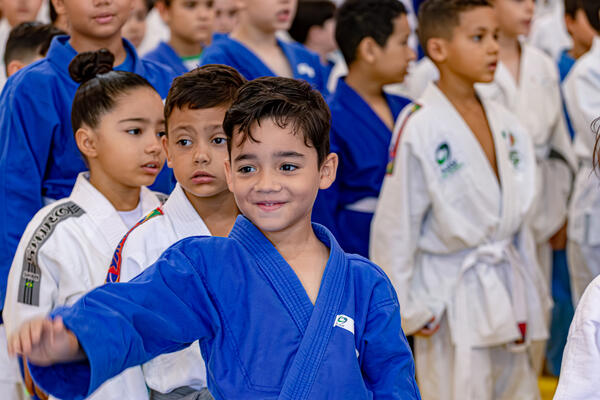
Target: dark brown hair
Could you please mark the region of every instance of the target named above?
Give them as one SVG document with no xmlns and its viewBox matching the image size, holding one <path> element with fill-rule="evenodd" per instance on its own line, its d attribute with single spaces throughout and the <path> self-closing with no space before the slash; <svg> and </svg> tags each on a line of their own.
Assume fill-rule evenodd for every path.
<svg viewBox="0 0 600 400">
<path fill-rule="evenodd" d="M 134 73 L 122 71 L 113 71 L 114 55 L 106 49 L 101 49 L 97 51 L 80 53 L 71 62 L 69 66 L 69 72 L 73 80 L 81 84 L 75 94 L 72 106 L 71 119 L 73 132 L 76 132 L 84 124 L 92 128 L 97 126 L 101 116 L 111 111 L 119 97 L 134 89 L 145 87 L 155 90 L 151 84 L 144 78 Z"/>
<path fill-rule="evenodd" d="M 432 38 L 444 38 L 450 40 L 454 29 L 460 24 L 460 14 L 478 7 L 492 7 L 490 0 L 427 0 L 419 7 L 418 18 L 418 27 L 417 31 L 420 44 L 427 55 L 427 42 Z"/>
<path fill-rule="evenodd" d="M 583 9 L 590 24 L 596 32 L 600 33 L 600 1 L 596 0 L 579 0 L 578 2 L 579 8 Z"/>
<path fill-rule="evenodd" d="M 168 120 L 170 116 L 175 108 L 180 109 L 187 107 L 191 109 L 205 109 L 220 106 L 229 106 L 233 101 L 238 89 L 247 81 L 233 68 L 225 65 L 209 64 L 204 66 L 197 68 L 176 78 L 172 84 L 165 102 L 164 114 L 168 133 Z"/>
<path fill-rule="evenodd" d="M 231 150 L 234 133 L 241 135 L 241 145 L 247 140 L 257 141 L 253 138 L 251 130 L 256 122 L 259 127 L 262 120 L 271 119 L 275 124 L 283 129 L 290 127 L 294 134 L 303 134 L 305 145 L 316 149 L 319 167 L 330 152 L 329 134 L 330 126 L 330 113 L 329 109 L 320 93 L 312 88 L 307 82 L 288 78 L 276 77 L 264 77 L 248 82 L 240 88 L 235 100 L 226 114 L 223 125 L 226 136 L 229 154 Z"/>
</svg>

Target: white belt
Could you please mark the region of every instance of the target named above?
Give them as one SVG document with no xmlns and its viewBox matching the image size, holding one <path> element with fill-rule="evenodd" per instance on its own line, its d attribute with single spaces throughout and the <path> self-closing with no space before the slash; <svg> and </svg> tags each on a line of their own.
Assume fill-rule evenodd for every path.
<svg viewBox="0 0 600 400">
<path fill-rule="evenodd" d="M 378 199 L 375 197 L 366 197 L 359 200 L 354 203 L 346 205 L 345 209 L 352 211 L 358 212 L 369 213 L 373 214 L 376 210 Z"/>
<path fill-rule="evenodd" d="M 448 318 L 452 339 L 455 346 L 454 391 L 454 398 L 468 400 L 471 393 L 470 384 L 472 379 L 471 362 L 471 352 L 473 348 L 495 346 L 514 342 L 522 337 L 518 324 L 527 322 L 527 306 L 522 264 L 516 249 L 509 240 L 479 246 L 464 259 L 454 291 L 453 300 L 448 308 Z M 499 275 L 498 267 L 509 266 L 506 271 L 511 292 Z"/>
</svg>

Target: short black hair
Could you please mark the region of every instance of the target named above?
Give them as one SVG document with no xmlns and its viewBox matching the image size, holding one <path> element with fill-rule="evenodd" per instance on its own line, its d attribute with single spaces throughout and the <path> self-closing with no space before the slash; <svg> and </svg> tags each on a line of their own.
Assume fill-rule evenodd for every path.
<svg viewBox="0 0 600 400">
<path fill-rule="evenodd" d="M 577 10 L 582 8 L 581 5 L 581 1 L 579 0 L 564 0 L 564 14 L 573 18 L 575 18 Z"/>
<path fill-rule="evenodd" d="M 10 33 L 5 47 L 4 62 L 6 68 L 12 60 L 20 60 L 28 63 L 37 56 L 45 56 L 52 40 L 55 36 L 66 34 L 63 31 L 49 24 L 43 24 L 39 22 L 25 22 L 13 28 Z"/>
<path fill-rule="evenodd" d="M 405 6 L 398 0 L 346 0 L 337 12 L 335 38 L 347 64 L 350 65 L 356 58 L 357 49 L 362 40 L 367 37 L 371 37 L 380 46 L 385 46 L 389 37 L 394 32 L 394 20 L 403 14 L 408 14 Z"/>
<path fill-rule="evenodd" d="M 590 24 L 594 29 L 598 33 L 600 33 L 600 1 L 596 0 L 579 0 L 580 6 L 579 8 L 583 9 Z"/>
<path fill-rule="evenodd" d="M 168 132 L 168 120 L 170 116 L 175 108 L 181 109 L 188 107 L 191 109 L 205 109 L 220 106 L 229 106 L 233 101 L 238 90 L 247 81 L 237 70 L 229 66 L 213 64 L 209 64 L 197 68 L 176 78 L 172 84 L 165 102 L 164 114 Z"/>
<path fill-rule="evenodd" d="M 460 24 L 460 15 L 463 13 L 479 7 L 492 7 L 490 0 L 427 0 L 421 4 L 418 14 L 418 28 L 417 30 L 421 46 L 427 55 L 427 42 L 432 38 L 439 38 L 452 39 L 453 30 Z"/>
<path fill-rule="evenodd" d="M 326 0 L 299 0 L 296 15 L 290 28 L 289 31 L 290 36 L 296 41 L 303 44 L 306 42 L 310 28 L 314 26 L 318 26 L 323 27 L 326 21 L 331 19 L 335 16 L 336 6 L 332 1 Z"/>
<path fill-rule="evenodd" d="M 132 72 L 120 71 L 113 71 L 114 55 L 106 49 L 101 49 L 97 51 L 80 53 L 71 62 L 69 66 L 69 72 L 73 80 L 81 84 L 75 94 L 72 105 L 71 120 L 74 134 L 84 125 L 93 128 L 97 127 L 102 116 L 111 111 L 119 97 L 134 89 L 145 87 L 155 90 L 151 84 L 144 78 Z"/>
<path fill-rule="evenodd" d="M 310 84 L 304 81 L 280 77 L 262 77 L 244 84 L 239 90 L 235 100 L 226 114 L 223 124 L 223 128 L 227 137 L 228 150 L 231 155 L 234 132 L 240 134 L 242 144 L 247 140 L 255 141 L 251 131 L 255 122 L 259 125 L 266 119 L 270 119 L 278 126 L 282 128 L 291 127 L 292 133 L 303 135 L 306 146 L 315 148 L 317 153 L 319 167 L 323 163 L 330 151 L 329 133 L 331 115 L 328 107 L 320 93 L 312 88 Z"/>
<path fill-rule="evenodd" d="M 51 23 L 54 24 L 58 18 L 58 15 L 54 6 L 52 0 L 48 0 L 49 4 L 49 14 Z"/>
</svg>

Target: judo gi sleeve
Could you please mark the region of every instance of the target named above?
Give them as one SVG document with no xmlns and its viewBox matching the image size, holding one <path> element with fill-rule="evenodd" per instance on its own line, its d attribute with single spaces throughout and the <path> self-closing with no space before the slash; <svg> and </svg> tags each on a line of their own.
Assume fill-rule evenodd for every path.
<svg viewBox="0 0 600 400">
<path fill-rule="evenodd" d="M 386 272 L 396 290 L 402 309 L 402 325 L 407 334 L 412 334 L 420 330 L 435 316 L 441 314 L 443 310 L 438 310 L 439 306 L 428 305 L 427 299 L 415 297 L 413 293 L 413 280 L 418 243 L 424 219 L 431 205 L 424 169 L 420 161 L 413 152 L 412 145 L 405 140 L 408 130 L 402 134 L 399 150 L 394 161 L 393 172 L 385 178 L 372 225 L 370 245 L 370 258 Z"/>
<path fill-rule="evenodd" d="M 599 117 L 600 103 L 600 96 L 598 96 L 600 88 L 594 75 L 590 74 L 573 74 L 573 76 L 568 76 L 563 86 L 565 102 L 566 106 L 575 130 L 575 134 L 576 142 L 578 136 L 583 139 L 590 152 L 593 147 L 595 134 L 592 130 L 592 123 Z M 571 72 L 577 72 L 576 70 Z"/>
<path fill-rule="evenodd" d="M 600 386 L 597 373 L 600 367 L 600 309 L 598 305 L 600 301 L 600 278 L 596 278 L 587 288 L 579 303 L 570 329 L 566 347 L 564 353 L 558 387 L 555 395 L 554 400 L 581 400 L 595 398 L 600 391 Z"/>
<path fill-rule="evenodd" d="M 130 282 L 104 285 L 90 292 L 69 308 L 61 308 L 52 313 L 52 317 L 61 316 L 66 327 L 76 335 L 82 348 L 87 356 L 87 362 L 59 364 L 48 367 L 40 367 L 30 364 L 30 371 L 35 382 L 45 391 L 56 397 L 66 400 L 85 398 L 95 391 L 102 383 L 130 367 L 144 363 L 161 354 L 181 350 L 196 340 L 210 337 L 213 321 L 220 321 L 216 306 L 197 268 L 202 259 L 200 254 L 195 255 L 196 265 L 182 252 L 180 242 L 166 251 L 158 261 Z"/>
<path fill-rule="evenodd" d="M 53 110 L 54 106 L 34 90 L 30 91 L 10 86 L 3 91 L 0 101 L 0 210 L 0 279 L 0 301 L 4 303 L 6 281 L 11 263 L 21 236 L 27 224 L 37 211 L 43 207 L 42 184 L 49 158 L 54 131 L 59 127 L 53 112 L 45 114 L 38 110 Z"/>
<path fill-rule="evenodd" d="M 415 369 L 413 356 L 402 328 L 398 303 L 394 293 L 389 293 L 388 299 L 372 305 L 369 310 L 362 345 L 361 368 L 365 377 L 367 388 L 372 391 L 374 400 L 390 399 L 415 400 L 421 399 L 415 378 Z M 382 285 L 378 288 L 393 292 L 392 286 L 388 283 L 388 288 L 384 289 Z"/>
</svg>

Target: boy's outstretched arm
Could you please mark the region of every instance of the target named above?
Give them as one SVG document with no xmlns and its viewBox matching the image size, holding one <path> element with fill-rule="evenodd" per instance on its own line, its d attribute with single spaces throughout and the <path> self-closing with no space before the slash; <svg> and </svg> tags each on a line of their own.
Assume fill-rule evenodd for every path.
<svg viewBox="0 0 600 400">
<path fill-rule="evenodd" d="M 48 318 L 37 318 L 26 323 L 14 334 L 8 339 L 8 351 L 11 356 L 22 355 L 34 364 L 41 366 L 46 366 L 58 363 L 81 361 L 85 360 L 86 356 L 79 344 L 79 342 L 75 335 L 64 326 L 61 316 L 52 320 Z"/>
<path fill-rule="evenodd" d="M 19 331 L 18 337 L 11 338 L 10 350 L 28 356 L 31 375 L 36 384 L 47 393 L 63 400 L 84 399 L 94 392 L 101 384 L 130 367 L 142 364 L 161 354 L 181 350 L 196 340 L 212 337 L 219 320 L 217 306 L 204 282 L 203 276 L 207 262 L 201 242 L 206 238 L 191 238 L 174 245 L 159 258 L 156 263 L 130 282 L 104 285 L 88 293 L 71 307 L 59 308 L 51 313 L 51 321 L 34 321 Z M 234 251 L 223 249 L 223 253 L 233 255 Z M 210 248 L 220 254 L 221 250 L 215 247 Z"/>
</svg>

